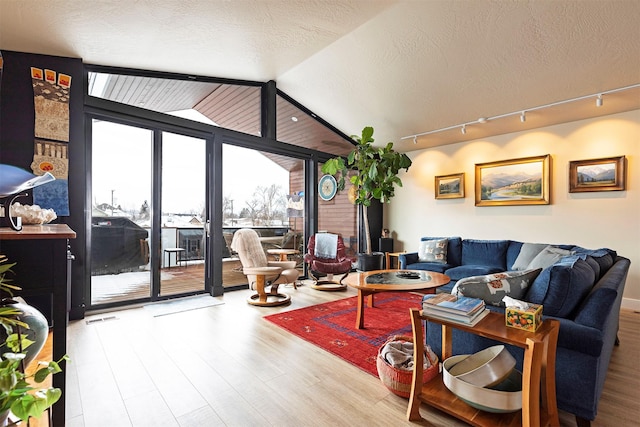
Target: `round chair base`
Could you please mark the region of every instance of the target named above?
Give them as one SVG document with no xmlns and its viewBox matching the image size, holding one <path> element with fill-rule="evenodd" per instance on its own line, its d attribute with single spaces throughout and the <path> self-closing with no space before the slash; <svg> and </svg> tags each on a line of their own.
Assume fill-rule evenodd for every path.
<svg viewBox="0 0 640 427">
<path fill-rule="evenodd" d="M 311 284 L 311 288 L 318 290 L 325 291 L 341 291 L 346 290 L 347 286 L 346 284 L 342 284 L 337 282 L 327 281 L 318 281 L 312 285 Z"/>
<path fill-rule="evenodd" d="M 265 306 L 269 307 L 285 305 L 290 304 L 291 298 L 289 295 L 281 293 L 267 293 L 265 302 L 260 300 L 260 295 L 256 293 L 247 298 L 247 302 L 252 305 L 259 306 Z"/>
</svg>

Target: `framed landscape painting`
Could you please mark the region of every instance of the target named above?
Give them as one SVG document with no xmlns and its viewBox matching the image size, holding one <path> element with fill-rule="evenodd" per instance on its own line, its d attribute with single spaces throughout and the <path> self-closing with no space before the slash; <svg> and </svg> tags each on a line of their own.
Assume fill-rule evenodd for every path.
<svg viewBox="0 0 640 427">
<path fill-rule="evenodd" d="M 464 173 L 457 173 L 459 174 L 454 174 L 442 176 L 435 176 L 435 198 L 438 199 L 465 198 L 464 189 Z"/>
<path fill-rule="evenodd" d="M 623 191 L 626 187 L 625 156 L 620 156 L 616 157 L 576 161 L 569 161 L 569 193 L 582 192 L 611 191 Z"/>
<path fill-rule="evenodd" d="M 485 163 L 475 165 L 475 206 L 531 205 L 550 204 L 550 155 L 539 156 Z"/>
</svg>

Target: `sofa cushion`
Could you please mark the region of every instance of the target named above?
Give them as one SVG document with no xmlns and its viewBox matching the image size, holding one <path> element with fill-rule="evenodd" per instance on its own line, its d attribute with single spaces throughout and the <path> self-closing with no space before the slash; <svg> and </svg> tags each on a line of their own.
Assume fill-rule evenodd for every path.
<svg viewBox="0 0 640 427">
<path fill-rule="evenodd" d="M 527 267 L 527 269 L 535 269 L 540 268 L 544 269 L 554 264 L 562 258 L 572 254 L 572 251 L 558 248 L 548 245 L 533 258 Z"/>
<path fill-rule="evenodd" d="M 436 293 L 452 293 L 452 290 L 456 283 L 455 281 L 451 281 L 445 285 L 436 288 Z"/>
<path fill-rule="evenodd" d="M 426 270 L 440 273 L 444 273 L 448 269 L 453 267 L 452 265 L 444 263 L 434 262 L 418 262 L 409 264 L 402 268 L 409 270 Z"/>
<path fill-rule="evenodd" d="M 515 262 L 520 252 L 523 242 L 513 241 L 510 240 L 508 246 L 506 254 L 506 270 L 512 271 L 513 269 L 512 267 Z"/>
<path fill-rule="evenodd" d="M 483 265 L 462 265 L 447 269 L 443 272 L 452 279 L 450 280 L 456 281 L 467 277 L 485 275 L 500 272 L 505 270 L 499 267 L 494 267 Z"/>
<path fill-rule="evenodd" d="M 596 277 L 599 278 L 613 265 L 616 255 L 615 251 L 604 248 L 593 250 L 580 247 L 577 246 L 572 249 L 577 254 L 583 254 L 587 255 L 591 257 L 597 262 L 600 267 L 599 275 Z"/>
<path fill-rule="evenodd" d="M 448 239 L 444 238 L 445 239 L 431 240 L 425 240 L 421 241 L 418 251 L 418 258 L 420 262 L 441 263 L 446 264 L 447 262 Z"/>
<path fill-rule="evenodd" d="M 618 295 L 616 289 L 601 287 L 594 287 L 589 294 L 582 305 L 575 319 L 576 323 L 593 328 L 602 329 L 605 322 L 611 311 L 611 307 Z"/>
<path fill-rule="evenodd" d="M 506 271 L 506 252 L 509 244 L 509 240 L 482 240 L 466 239 L 462 241 L 462 265 L 480 265 L 499 269 L 496 271 Z M 490 271 L 483 274 L 492 273 Z"/>
<path fill-rule="evenodd" d="M 628 259 L 627 262 L 627 268 L 624 267 L 625 262 L 613 264 L 617 266 L 609 270 L 606 275 L 595 284 L 589 293 L 581 304 L 574 320 L 576 323 L 597 329 L 605 332 L 606 322 L 613 312 L 619 311 L 619 305 L 622 298 L 621 291 L 620 282 L 625 280 L 628 269 Z M 613 318 L 617 321 L 617 316 Z"/>
<path fill-rule="evenodd" d="M 600 275 L 601 269 L 600 264 L 592 257 L 588 255 L 582 254 L 577 254 L 574 256 L 577 256 L 585 260 L 590 266 L 594 272 L 595 273 L 596 281 L 601 277 L 601 273 Z"/>
<path fill-rule="evenodd" d="M 511 269 L 514 270 L 527 270 L 527 268 L 533 259 L 544 249 L 548 246 L 548 244 L 528 243 L 523 243 L 519 253 Z"/>
<path fill-rule="evenodd" d="M 452 292 L 454 294 L 483 299 L 488 304 L 496 306 L 504 306 L 503 297 L 508 296 L 515 299 L 521 299 L 529 286 L 542 270 L 537 268 L 536 270 L 516 271 L 510 271 L 502 272 L 481 276 L 476 276 L 460 279 L 456 284 Z"/>
<path fill-rule="evenodd" d="M 421 241 L 448 239 L 447 250 L 447 263 L 452 265 L 457 266 L 462 264 L 462 238 L 454 236 L 452 237 L 422 237 Z"/>
<path fill-rule="evenodd" d="M 563 317 L 568 318 L 577 307 L 590 290 L 595 282 L 595 273 L 586 261 L 577 256 L 569 256 L 543 270 L 533 282 L 529 288 L 525 297 L 526 301 L 543 305 L 543 314 L 549 316 Z"/>
</svg>

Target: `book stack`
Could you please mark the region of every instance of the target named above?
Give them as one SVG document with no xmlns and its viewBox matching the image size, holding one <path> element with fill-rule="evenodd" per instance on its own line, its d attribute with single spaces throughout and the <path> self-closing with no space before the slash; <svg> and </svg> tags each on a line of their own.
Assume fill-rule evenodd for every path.
<svg viewBox="0 0 640 427">
<path fill-rule="evenodd" d="M 443 293 L 439 294 L 429 294 L 424 296 L 423 301 L 423 314 L 427 315 L 434 318 L 458 323 L 470 326 L 474 326 L 483 318 L 487 315 L 489 311 L 485 306 L 484 300 L 478 298 L 474 298 Z"/>
</svg>

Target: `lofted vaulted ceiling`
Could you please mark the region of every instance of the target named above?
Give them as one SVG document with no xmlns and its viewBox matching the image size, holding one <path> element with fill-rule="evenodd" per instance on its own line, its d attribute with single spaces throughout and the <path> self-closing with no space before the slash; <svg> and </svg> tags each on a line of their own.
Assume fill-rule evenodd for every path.
<svg viewBox="0 0 640 427">
<path fill-rule="evenodd" d="M 94 1 L 61 0 L 51 4 L 35 0 L 0 0 L 0 49 L 83 58 L 85 63 L 256 81 L 276 80 L 278 88 L 348 135 L 358 133 L 364 125 L 375 126 L 377 142 L 395 141 L 401 152 L 640 108 L 640 88 L 604 95 L 602 107 L 595 107 L 595 97 L 529 112 L 525 124 L 516 115 L 474 124 L 480 117 L 493 117 L 640 83 L 640 2 L 636 0 L 537 0 L 533 1 L 481 0 L 316 0 L 214 0 Z M 206 107 L 206 87 L 201 94 L 177 93 L 172 101 Z M 465 135 L 457 128 L 417 138 L 417 144 L 401 137 L 457 125 L 470 122 Z"/>
</svg>

